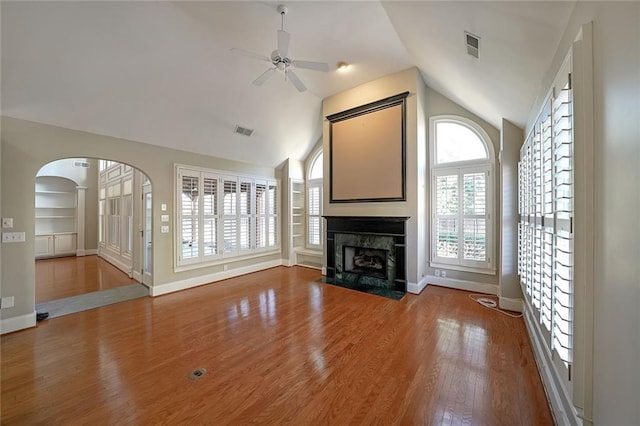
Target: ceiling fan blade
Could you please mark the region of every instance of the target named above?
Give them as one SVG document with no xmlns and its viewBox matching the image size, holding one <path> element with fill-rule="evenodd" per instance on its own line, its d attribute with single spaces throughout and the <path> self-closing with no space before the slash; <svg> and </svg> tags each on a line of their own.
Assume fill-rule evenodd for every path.
<svg viewBox="0 0 640 426">
<path fill-rule="evenodd" d="M 276 70 L 276 68 L 271 68 L 267 70 L 252 82 L 253 84 L 257 86 L 261 86 L 265 81 L 271 77 Z"/>
<path fill-rule="evenodd" d="M 249 57 L 254 59 L 263 60 L 261 61 L 271 62 L 270 58 L 264 55 L 252 52 L 237 48 L 233 48 L 230 50 L 234 53 Z"/>
<path fill-rule="evenodd" d="M 287 58 L 289 46 L 290 40 L 290 34 L 283 30 L 278 30 L 277 47 L 278 53 L 281 59 Z"/>
<path fill-rule="evenodd" d="M 286 73 L 289 79 L 299 92 L 303 92 L 307 89 L 306 87 L 293 71 L 294 70 L 288 69 Z"/>
<path fill-rule="evenodd" d="M 297 68 L 307 69 L 325 72 L 329 72 L 329 66 L 327 63 L 308 61 L 292 61 L 292 65 Z"/>
</svg>

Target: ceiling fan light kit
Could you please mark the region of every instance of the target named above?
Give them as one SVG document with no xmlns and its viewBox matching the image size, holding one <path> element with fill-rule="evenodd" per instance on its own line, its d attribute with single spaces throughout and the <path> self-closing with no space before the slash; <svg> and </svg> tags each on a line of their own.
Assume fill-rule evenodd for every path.
<svg viewBox="0 0 640 426">
<path fill-rule="evenodd" d="M 290 41 L 290 34 L 284 30 L 284 17 L 288 12 L 288 8 L 283 5 L 278 5 L 277 10 L 281 17 L 281 29 L 277 31 L 277 48 L 271 53 L 269 57 L 256 53 L 235 48 L 230 49 L 235 53 L 271 63 L 273 67 L 268 69 L 252 82 L 255 86 L 260 86 L 267 80 L 277 71 L 283 71 L 286 80 L 290 81 L 299 92 L 303 92 L 307 89 L 304 84 L 294 72 L 292 68 L 306 69 L 325 72 L 329 72 L 329 66 L 327 63 L 308 61 L 297 61 L 288 57 L 288 53 Z"/>
</svg>

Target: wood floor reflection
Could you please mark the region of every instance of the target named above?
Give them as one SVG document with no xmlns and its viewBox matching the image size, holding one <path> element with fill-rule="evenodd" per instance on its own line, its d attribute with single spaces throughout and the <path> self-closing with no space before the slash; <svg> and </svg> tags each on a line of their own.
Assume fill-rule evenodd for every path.
<svg viewBox="0 0 640 426">
<path fill-rule="evenodd" d="M 57 258 L 37 260 L 35 273 L 36 279 L 36 303 L 54 300 L 113 288 L 131 284 L 136 282 L 123 272 L 100 257 L 94 255 L 90 256 Z"/>
<path fill-rule="evenodd" d="M 1 424 L 246 424 L 250 423 L 293 424 L 418 424 L 545 425 L 553 424 L 522 319 L 509 318 L 475 304 L 465 292 L 429 286 L 419 295 L 407 295 L 401 302 L 316 282 L 321 275 L 312 269 L 280 267 L 160 297 L 139 299 L 42 322 L 36 328 L 2 336 Z M 198 367 L 208 370 L 200 379 L 189 379 L 189 373 Z"/>
</svg>

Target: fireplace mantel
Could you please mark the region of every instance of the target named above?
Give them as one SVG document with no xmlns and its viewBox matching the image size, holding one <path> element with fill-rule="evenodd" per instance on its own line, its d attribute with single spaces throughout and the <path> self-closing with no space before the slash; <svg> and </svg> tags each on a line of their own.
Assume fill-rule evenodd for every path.
<svg viewBox="0 0 640 426">
<path fill-rule="evenodd" d="M 369 285 L 380 287 L 389 290 L 406 293 L 406 222 L 410 217 L 386 216 L 323 216 L 326 220 L 326 263 L 327 267 L 326 278 L 338 284 L 342 281 L 352 281 L 356 278 L 359 282 L 361 277 L 354 277 L 352 272 L 343 270 L 343 245 L 350 245 L 357 242 L 357 246 L 365 246 L 370 243 L 373 248 L 383 248 L 389 252 L 388 260 L 392 275 L 386 280 L 380 279 L 376 280 L 370 277 L 362 277 L 363 281 L 367 281 Z"/>
</svg>

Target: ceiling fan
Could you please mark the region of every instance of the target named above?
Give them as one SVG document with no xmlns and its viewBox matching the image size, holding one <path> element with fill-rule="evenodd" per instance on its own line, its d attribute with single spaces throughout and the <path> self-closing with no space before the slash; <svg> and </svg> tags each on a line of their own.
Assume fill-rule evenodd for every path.
<svg viewBox="0 0 640 426">
<path fill-rule="evenodd" d="M 294 72 L 292 68 L 306 69 L 325 72 L 329 72 L 329 66 L 327 63 L 308 61 L 300 61 L 294 60 L 288 57 L 288 53 L 290 40 L 290 34 L 283 29 L 284 25 L 284 17 L 289 10 L 283 5 L 279 5 L 277 10 L 281 16 L 281 28 L 277 33 L 277 49 L 273 51 L 269 57 L 256 53 L 236 48 L 231 48 L 232 52 L 247 56 L 256 59 L 271 63 L 273 67 L 268 69 L 252 82 L 255 86 L 260 86 L 279 70 L 283 72 L 285 76 L 285 80 L 289 79 L 299 92 L 303 92 L 307 89 L 304 84 Z"/>
</svg>

